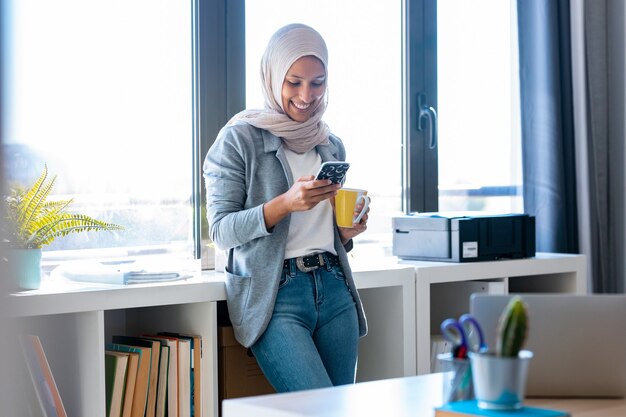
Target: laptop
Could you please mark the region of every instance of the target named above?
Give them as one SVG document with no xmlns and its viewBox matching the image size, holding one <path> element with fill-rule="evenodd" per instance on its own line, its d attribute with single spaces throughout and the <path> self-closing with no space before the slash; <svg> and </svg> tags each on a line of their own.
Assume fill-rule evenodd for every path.
<svg viewBox="0 0 626 417">
<path fill-rule="evenodd" d="M 526 395 L 540 397 L 626 397 L 626 295 L 606 295 L 602 294 L 586 295 L 562 294 L 519 294 L 528 305 L 529 321 L 529 332 L 524 348 L 535 353 L 530 363 Z M 470 296 L 470 313 L 476 317 L 483 329 L 489 350 L 495 349 L 496 331 L 499 316 L 513 295 L 492 295 L 475 293 Z"/>
</svg>

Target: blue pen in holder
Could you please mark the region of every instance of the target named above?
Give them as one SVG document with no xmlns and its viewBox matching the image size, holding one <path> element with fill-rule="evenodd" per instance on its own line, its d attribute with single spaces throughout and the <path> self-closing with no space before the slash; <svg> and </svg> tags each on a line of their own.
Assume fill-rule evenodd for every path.
<svg viewBox="0 0 626 417">
<path fill-rule="evenodd" d="M 474 399 L 474 393 L 471 364 L 469 358 L 460 358 L 454 357 L 452 353 L 443 353 L 436 356 L 440 362 L 443 373 L 443 403 Z"/>
</svg>

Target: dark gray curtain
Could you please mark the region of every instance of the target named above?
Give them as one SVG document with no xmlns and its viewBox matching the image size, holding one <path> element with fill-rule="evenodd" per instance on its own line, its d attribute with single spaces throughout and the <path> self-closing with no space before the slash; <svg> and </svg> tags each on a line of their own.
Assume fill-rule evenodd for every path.
<svg viewBox="0 0 626 417">
<path fill-rule="evenodd" d="M 538 252 L 578 253 L 575 166 L 571 76 L 569 2 L 565 0 L 518 0 L 519 63 L 521 111 L 524 209 L 528 214 L 536 216 L 536 244 Z"/>
<path fill-rule="evenodd" d="M 610 153 L 608 105 L 609 98 L 608 77 L 607 4 L 604 0 L 595 0 L 594 4 L 585 6 L 585 35 L 587 110 L 587 140 L 589 176 L 581 180 L 588 181 L 590 199 L 589 210 L 590 228 L 588 261 L 591 265 L 590 271 L 592 278 L 591 282 L 593 292 L 616 292 L 611 278 L 613 274 L 610 255 L 612 241 L 611 224 L 611 213 L 609 199 L 611 168 L 609 157 Z"/>
<path fill-rule="evenodd" d="M 623 0 L 570 0 L 572 13 L 573 57 L 575 125 L 577 142 L 580 250 L 587 256 L 590 288 L 594 293 L 623 293 L 626 282 L 626 207 L 624 193 L 626 181 L 625 159 L 626 149 L 624 139 L 626 135 L 626 124 L 623 119 L 626 112 L 626 80 L 625 61 L 626 6 Z"/>
</svg>

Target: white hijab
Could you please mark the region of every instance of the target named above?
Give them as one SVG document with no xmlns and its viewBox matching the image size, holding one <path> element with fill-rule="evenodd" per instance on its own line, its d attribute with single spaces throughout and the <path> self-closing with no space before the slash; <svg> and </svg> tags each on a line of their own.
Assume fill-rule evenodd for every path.
<svg viewBox="0 0 626 417">
<path fill-rule="evenodd" d="M 290 24 L 278 30 L 271 38 L 266 49 L 261 62 L 261 76 L 265 105 L 265 109 L 253 109 L 245 110 L 235 115 L 228 124 L 241 120 L 259 128 L 264 129 L 281 138 L 287 148 L 297 153 L 304 153 L 309 151 L 319 144 L 327 144 L 330 130 L 326 123 L 321 120 L 327 105 L 327 88 L 310 118 L 304 122 L 293 121 L 286 113 L 282 105 L 282 86 L 287 72 L 294 62 L 304 56 L 314 56 L 322 62 L 327 73 L 328 54 L 325 42 L 319 33 L 310 27 L 302 24 Z"/>
</svg>

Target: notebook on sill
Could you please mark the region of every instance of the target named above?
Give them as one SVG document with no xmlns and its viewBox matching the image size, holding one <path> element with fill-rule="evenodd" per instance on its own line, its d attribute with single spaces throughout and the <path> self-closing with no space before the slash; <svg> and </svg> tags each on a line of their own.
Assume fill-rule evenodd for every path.
<svg viewBox="0 0 626 417">
<path fill-rule="evenodd" d="M 529 332 L 525 348 L 533 352 L 534 356 L 530 364 L 527 387 L 527 396 L 574 397 L 626 397 L 626 295 L 520 294 L 529 307 Z M 497 320 L 512 295 L 473 294 L 470 298 L 470 311 L 482 325 L 490 351 L 495 345 Z"/>
</svg>

